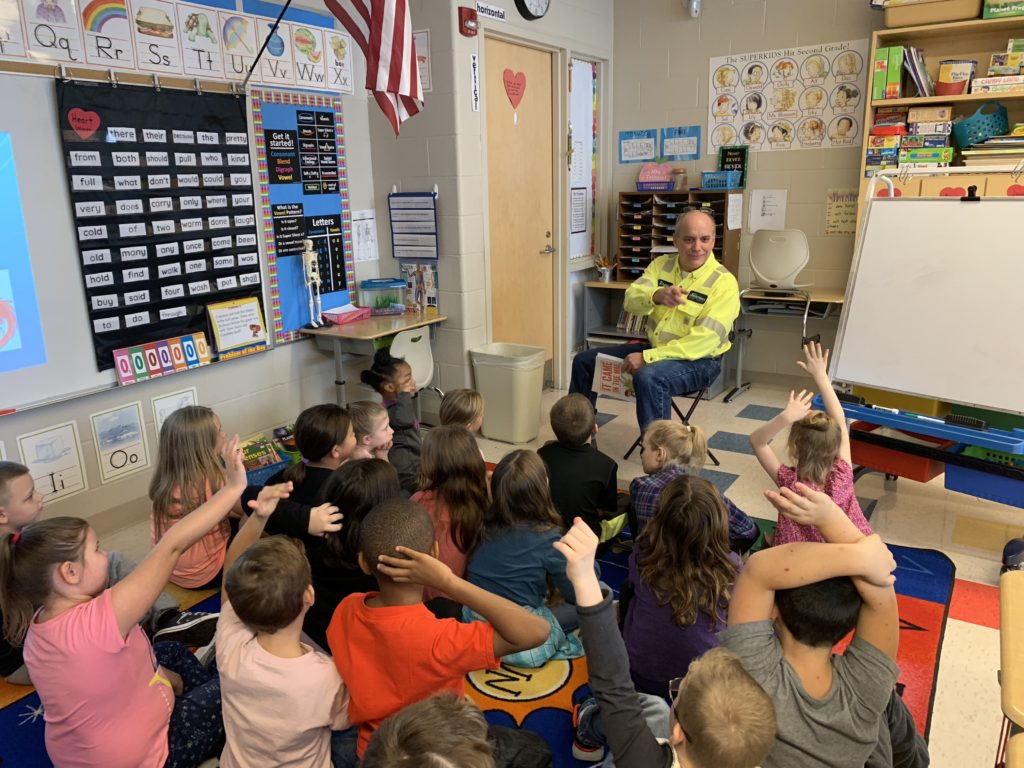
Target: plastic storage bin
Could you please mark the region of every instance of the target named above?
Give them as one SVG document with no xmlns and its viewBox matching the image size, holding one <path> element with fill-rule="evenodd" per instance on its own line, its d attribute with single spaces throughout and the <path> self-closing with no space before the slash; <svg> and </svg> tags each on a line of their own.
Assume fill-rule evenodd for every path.
<svg viewBox="0 0 1024 768">
<path fill-rule="evenodd" d="M 927 482 L 942 474 L 946 466 L 944 462 L 895 450 L 886 447 L 851 439 L 851 450 L 854 465 L 864 466 L 893 475 L 921 482 Z M 936 449 L 947 450 L 955 445 L 954 441 L 928 436 L 920 435 L 908 432 L 907 435 L 933 444 Z M 856 431 L 873 432 L 880 426 L 855 420 L 850 426 L 851 435 Z"/>
<path fill-rule="evenodd" d="M 363 280 L 360 284 L 358 292 L 358 306 L 363 307 L 369 307 L 372 314 L 402 314 L 405 309 L 405 301 L 406 283 L 403 279 L 385 278 Z"/>
<path fill-rule="evenodd" d="M 522 443 L 532 441 L 539 434 L 541 396 L 543 391 L 545 356 L 545 348 L 505 343 L 492 343 L 470 351 L 476 385 L 486 404 L 482 433 L 486 438 L 511 443 Z"/>
<path fill-rule="evenodd" d="M 889 28 L 955 21 L 978 18 L 982 10 L 982 0 L 901 0 L 901 2 L 888 5 L 884 12 L 884 25 Z"/>
<path fill-rule="evenodd" d="M 916 396 L 856 385 L 852 388 L 853 394 L 864 398 L 867 403 L 930 416 L 944 416 L 949 414 L 951 406 L 944 402 Z"/>
<path fill-rule="evenodd" d="M 947 464 L 944 482 L 947 489 L 1017 507 L 1024 508 L 1024 481 L 1018 480 L 1012 477 L 993 474 L 953 464 Z M 953 452 L 963 452 L 964 445 L 954 447 Z"/>
</svg>

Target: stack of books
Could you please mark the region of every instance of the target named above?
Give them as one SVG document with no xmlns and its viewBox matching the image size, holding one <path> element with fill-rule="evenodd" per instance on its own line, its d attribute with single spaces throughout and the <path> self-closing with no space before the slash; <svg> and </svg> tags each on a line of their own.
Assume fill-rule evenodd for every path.
<svg viewBox="0 0 1024 768">
<path fill-rule="evenodd" d="M 971 146 L 961 152 L 965 166 L 1015 166 L 1024 161 L 1024 134 L 1022 130 L 1020 135 L 1013 133 L 992 137 L 985 141 Z"/>
<path fill-rule="evenodd" d="M 917 90 L 917 95 L 921 97 L 935 96 L 934 82 L 925 66 L 923 49 L 907 46 L 904 50 L 904 67 L 911 82 Z"/>
<path fill-rule="evenodd" d="M 638 316 L 628 312 L 624 309 L 621 309 L 617 324 L 617 328 L 622 331 L 629 334 L 642 335 L 646 333 L 647 321 L 647 316 Z"/>
<path fill-rule="evenodd" d="M 903 45 L 876 49 L 872 77 L 872 100 L 891 99 L 897 99 L 903 97 L 903 63 L 905 54 Z"/>
<path fill-rule="evenodd" d="M 907 121 L 908 107 L 904 106 L 878 107 L 875 113 L 875 119 L 870 131 L 865 159 L 865 175 L 869 176 L 878 171 L 897 168 L 899 152 L 902 140 L 908 133 Z"/>
<path fill-rule="evenodd" d="M 951 105 L 912 107 L 907 114 L 907 135 L 902 138 L 898 156 L 899 168 L 931 168 L 948 166 L 952 162 L 954 151 L 950 141 L 952 128 L 953 109 Z"/>
</svg>

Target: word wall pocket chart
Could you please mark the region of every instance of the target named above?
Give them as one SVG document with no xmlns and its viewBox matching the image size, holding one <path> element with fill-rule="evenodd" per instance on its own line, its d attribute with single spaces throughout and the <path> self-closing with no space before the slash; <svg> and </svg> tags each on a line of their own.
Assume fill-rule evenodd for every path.
<svg viewBox="0 0 1024 768">
<path fill-rule="evenodd" d="M 256 215 L 244 99 L 233 95 L 136 87 L 58 83 L 58 112 L 84 286 L 98 369 L 113 368 L 113 350 L 208 330 L 207 304 L 252 296 L 261 301 L 263 280 L 260 267 Z"/>
</svg>

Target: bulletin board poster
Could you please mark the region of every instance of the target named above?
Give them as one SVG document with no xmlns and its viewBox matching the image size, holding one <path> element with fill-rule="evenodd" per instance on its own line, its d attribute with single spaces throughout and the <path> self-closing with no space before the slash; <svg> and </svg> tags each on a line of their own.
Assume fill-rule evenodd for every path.
<svg viewBox="0 0 1024 768">
<path fill-rule="evenodd" d="M 262 296 L 262 279 L 244 97 L 232 95 L 117 85 L 57 82 L 57 111 L 79 252 L 68 256 L 80 264 L 98 371 L 114 367 L 113 351 L 208 330 L 207 304 L 216 301 Z"/>
<path fill-rule="evenodd" d="M 716 57 L 710 60 L 709 77 L 708 154 L 717 154 L 720 146 L 747 145 L 753 151 L 775 151 L 860 146 L 868 70 L 869 41 L 865 39 Z"/>
<path fill-rule="evenodd" d="M 318 258 L 322 307 L 340 306 L 350 302 L 349 293 L 355 286 L 351 216 L 347 183 L 342 105 L 339 96 L 261 89 L 251 91 L 265 251 L 267 255 L 270 296 L 270 326 L 276 343 L 285 343 L 300 339 L 299 329 L 310 322 L 310 300 L 301 257 L 304 239 L 311 239 Z"/>
</svg>

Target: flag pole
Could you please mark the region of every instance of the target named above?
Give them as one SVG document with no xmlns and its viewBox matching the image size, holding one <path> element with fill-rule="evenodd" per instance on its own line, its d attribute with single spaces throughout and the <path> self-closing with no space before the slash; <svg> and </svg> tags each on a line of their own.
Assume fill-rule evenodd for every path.
<svg viewBox="0 0 1024 768">
<path fill-rule="evenodd" d="M 277 31 L 279 24 L 290 5 L 293 0 L 286 0 L 264 41 L 258 53 L 241 86 L 241 90 L 244 91 L 249 80 L 255 68 L 258 64 L 271 38 Z"/>
</svg>

